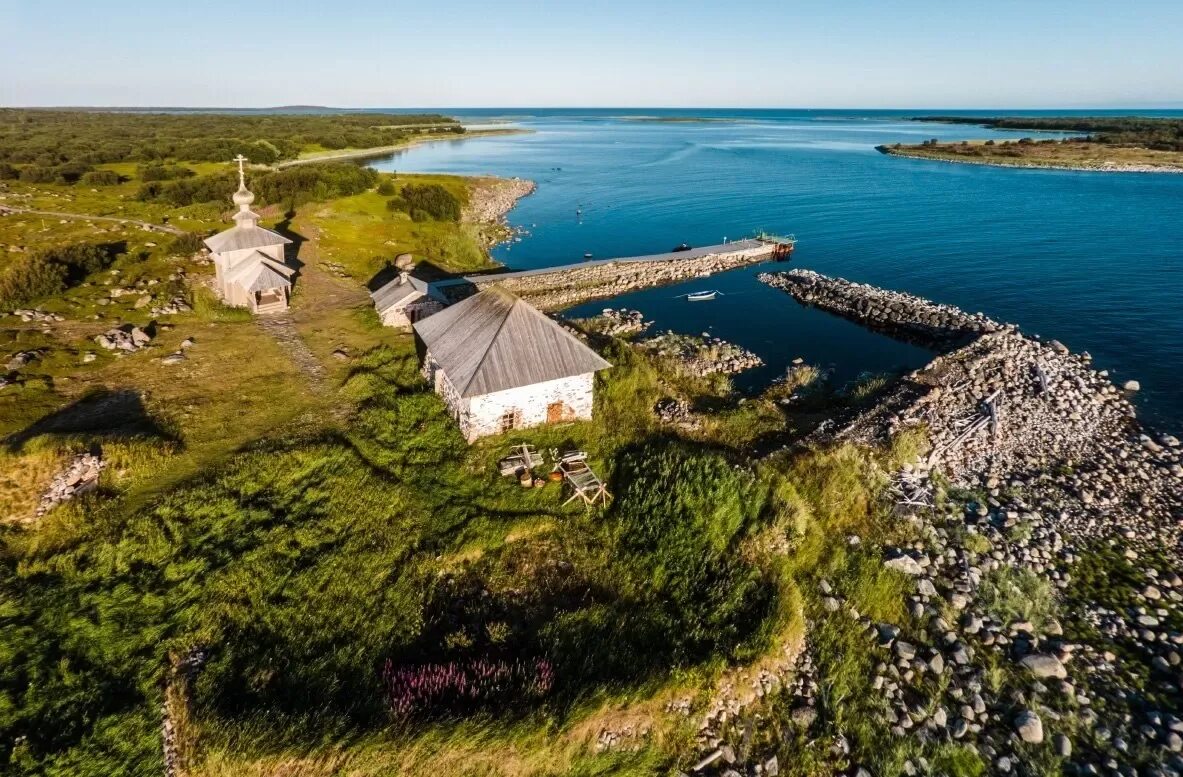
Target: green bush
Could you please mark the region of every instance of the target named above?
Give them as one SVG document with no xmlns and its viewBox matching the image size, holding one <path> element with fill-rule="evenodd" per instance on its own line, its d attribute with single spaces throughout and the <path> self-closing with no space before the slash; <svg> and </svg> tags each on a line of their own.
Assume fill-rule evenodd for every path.
<svg viewBox="0 0 1183 777">
<path fill-rule="evenodd" d="M 0 162 L 0 180 L 14 180 L 20 178 L 20 170 L 15 166 L 6 162 Z"/>
<path fill-rule="evenodd" d="M 118 185 L 122 180 L 118 173 L 110 170 L 97 170 L 85 173 L 81 179 L 81 184 L 92 186 L 107 186 Z"/>
<path fill-rule="evenodd" d="M 194 177 L 196 173 L 191 169 L 182 165 L 149 164 L 140 166 L 137 170 L 137 177 L 142 181 L 146 182 L 172 180 Z"/>
<path fill-rule="evenodd" d="M 200 250 L 204 245 L 201 234 L 188 232 L 182 235 L 175 236 L 171 241 L 169 245 L 169 251 L 177 254 L 190 255 L 195 253 Z"/>
<path fill-rule="evenodd" d="M 406 184 L 401 191 L 401 198 L 405 205 L 405 209 L 414 216 L 416 210 L 421 211 L 431 219 L 445 221 L 458 221 L 461 213 L 461 205 L 458 199 L 450 192 L 442 186 L 437 184 Z"/>
<path fill-rule="evenodd" d="M 53 168 L 37 165 L 26 165 L 20 172 L 20 180 L 25 183 L 32 183 L 36 184 L 47 183 L 51 183 L 55 180 L 56 174 Z"/>
<path fill-rule="evenodd" d="M 393 180 L 385 178 L 379 182 L 377 189 L 377 193 L 382 196 L 391 196 L 395 194 L 397 190 L 397 188 Z"/>
<path fill-rule="evenodd" d="M 80 243 L 50 248 L 23 255 L 0 271 L 0 309 L 8 309 L 59 293 L 83 280 L 89 274 L 110 264 L 123 248 L 122 244 L 101 244 Z"/>
</svg>

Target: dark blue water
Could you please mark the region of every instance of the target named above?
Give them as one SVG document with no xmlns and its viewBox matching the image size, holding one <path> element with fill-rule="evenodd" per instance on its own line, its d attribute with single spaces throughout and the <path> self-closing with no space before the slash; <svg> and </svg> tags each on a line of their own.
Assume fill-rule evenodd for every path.
<svg viewBox="0 0 1183 777">
<path fill-rule="evenodd" d="M 1016 137 L 1013 132 L 905 121 L 900 112 L 712 112 L 720 121 L 677 123 L 641 120 L 642 115 L 676 115 L 667 111 L 496 111 L 469 112 L 472 121 L 508 117 L 533 134 L 457 141 L 421 146 L 374 165 L 382 169 L 516 175 L 536 180 L 540 188 L 511 214 L 511 222 L 529 230 L 528 238 L 495 251 L 496 258 L 517 269 L 574 262 L 590 251 L 598 258 L 666 251 L 681 242 L 704 245 L 762 230 L 795 234 L 800 241 L 794 264 L 906 291 L 1020 324 L 1025 331 L 1059 339 L 1074 350 L 1086 350 L 1119 381 L 1134 377 L 1142 383 L 1142 417 L 1175 428 L 1183 425 L 1183 318 L 1179 313 L 1183 275 L 1183 175 L 1084 173 L 1005 169 L 891 158 L 874 151 L 876 144 L 937 139 Z M 609 304 L 641 308 L 663 328 L 716 334 L 750 347 L 765 357 L 768 367 L 747 377 L 750 384 L 780 373 L 794 356 L 835 368 L 840 381 L 861 371 L 920 366 L 929 355 L 797 304 L 753 280 L 754 270 L 743 270 L 710 279 L 627 295 Z M 714 303 L 685 303 L 674 295 L 705 286 L 727 293 Z"/>
</svg>

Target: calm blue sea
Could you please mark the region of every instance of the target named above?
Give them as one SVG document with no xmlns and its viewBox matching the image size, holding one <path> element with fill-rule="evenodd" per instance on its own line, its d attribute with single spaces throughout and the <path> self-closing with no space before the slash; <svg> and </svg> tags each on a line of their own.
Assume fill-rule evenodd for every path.
<svg viewBox="0 0 1183 777">
<path fill-rule="evenodd" d="M 600 258 L 667 251 L 682 242 L 700 246 L 763 231 L 795 234 L 800 241 L 793 264 L 913 293 L 1020 324 L 1025 331 L 1060 340 L 1075 350 L 1086 350 L 1119 381 L 1136 377 L 1144 387 L 1139 397 L 1142 418 L 1176 430 L 1183 426 L 1183 175 L 1112 174 L 1002 169 L 885 157 L 873 149 L 878 144 L 941 138 L 1015 137 L 1017 133 L 907 121 L 907 116 L 951 111 L 687 111 L 486 109 L 454 111 L 466 122 L 508 121 L 532 134 L 453 141 L 421 146 L 373 164 L 380 169 L 530 177 L 539 188 L 509 216 L 529 236 L 494 253 L 511 268 L 531 268 L 579 261 L 587 251 Z M 769 364 L 744 376 L 742 386 L 755 389 L 777 375 L 796 357 L 834 369 L 835 381 L 851 380 L 861 372 L 921 366 L 931 355 L 814 310 L 808 310 L 754 280 L 755 268 L 676 286 L 640 292 L 571 311 L 586 314 L 610 305 L 640 308 L 662 328 L 718 335 L 756 350 Z M 721 289 L 725 296 L 711 303 L 686 303 L 676 295 L 704 287 Z M 683 115 L 717 119 L 690 123 L 649 121 L 648 117 Z M 1180 116 L 1183 111 L 1138 112 Z M 1064 111 L 1028 112 L 1062 116 Z"/>
</svg>

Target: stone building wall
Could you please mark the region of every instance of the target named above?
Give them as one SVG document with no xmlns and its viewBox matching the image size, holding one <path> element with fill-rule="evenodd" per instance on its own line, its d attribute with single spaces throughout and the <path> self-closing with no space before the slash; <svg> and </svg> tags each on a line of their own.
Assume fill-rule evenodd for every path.
<svg viewBox="0 0 1183 777">
<path fill-rule="evenodd" d="M 424 296 L 420 297 L 400 308 L 393 308 L 382 314 L 381 319 L 384 326 L 405 329 L 411 327 L 413 323 L 443 310 L 444 305 L 437 300 Z"/>
<path fill-rule="evenodd" d="M 561 402 L 565 408 L 561 421 L 590 420 L 592 416 L 594 373 L 580 375 L 473 397 L 466 399 L 467 408 L 460 419 L 462 433 L 470 442 L 479 437 L 502 433 L 503 421 L 510 412 L 515 414 L 514 428 L 525 428 L 547 423 L 550 405 Z"/>
</svg>

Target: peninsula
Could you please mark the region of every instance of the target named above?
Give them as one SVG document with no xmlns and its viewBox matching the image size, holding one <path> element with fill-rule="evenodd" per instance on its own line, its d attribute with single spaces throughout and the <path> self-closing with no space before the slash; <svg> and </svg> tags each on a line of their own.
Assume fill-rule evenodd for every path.
<svg viewBox="0 0 1183 777">
<path fill-rule="evenodd" d="M 877 150 L 889 155 L 958 163 L 1013 167 L 1112 172 L 1183 173 L 1183 119 L 1136 117 L 1014 117 L 918 116 L 917 121 L 972 125 L 998 130 L 1014 130 L 1017 136 L 1013 139 L 971 139 L 943 142 L 934 138 L 919 144 L 894 144 L 877 146 Z M 1024 131 L 1067 133 L 1073 134 L 1052 138 L 1039 138 L 1022 135 Z"/>
</svg>

